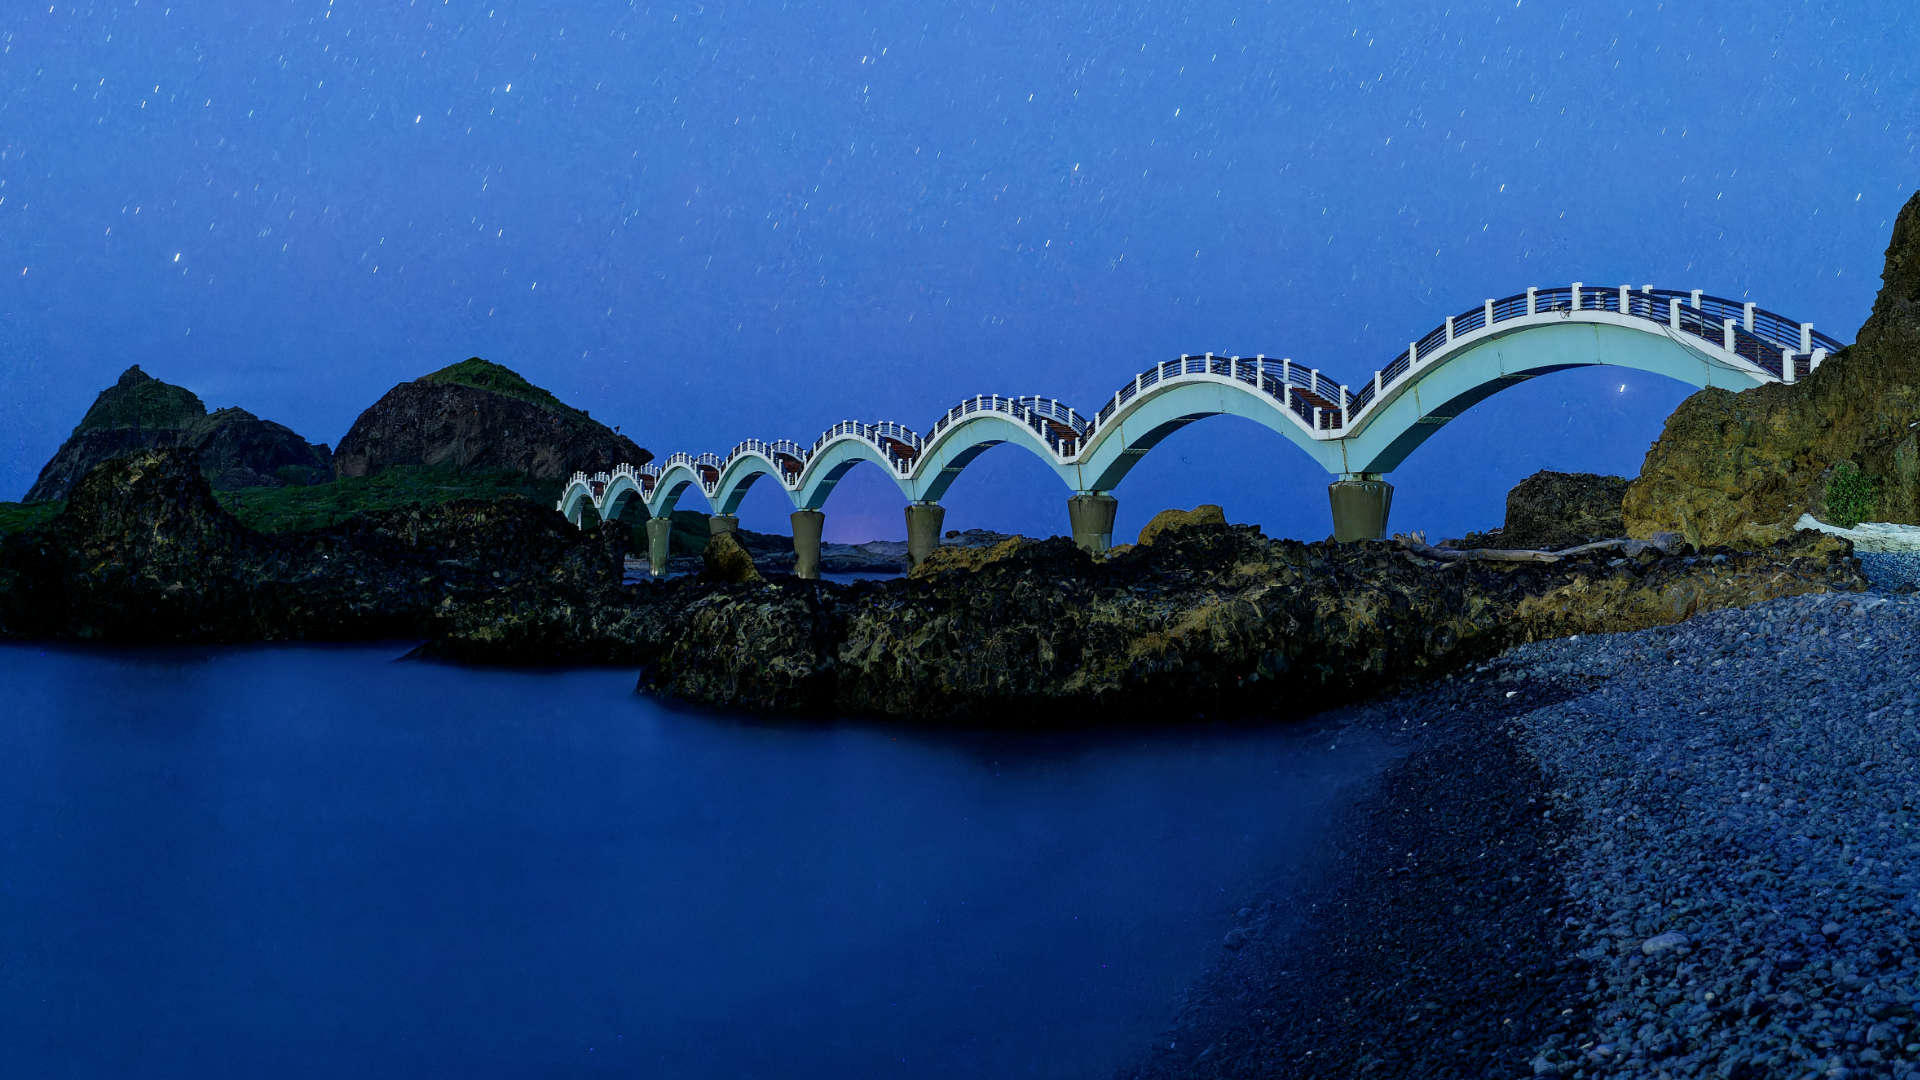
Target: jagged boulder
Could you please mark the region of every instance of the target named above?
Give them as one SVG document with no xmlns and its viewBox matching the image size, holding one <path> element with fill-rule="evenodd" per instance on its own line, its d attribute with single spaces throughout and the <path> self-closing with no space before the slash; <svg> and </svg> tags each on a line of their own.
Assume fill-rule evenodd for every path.
<svg viewBox="0 0 1920 1080">
<path fill-rule="evenodd" d="M 1024 545 L 1031 542 L 1021 537 L 1006 537 L 988 546 L 941 545 L 930 552 L 920 565 L 911 569 L 907 575 L 911 578 L 923 578 L 952 573 L 973 573 L 987 565 L 1010 557 Z"/>
<path fill-rule="evenodd" d="M 604 471 L 623 463 L 639 466 L 651 460 L 651 453 L 506 368 L 475 357 L 394 388 L 358 417 L 334 455 L 335 472 L 342 477 L 365 476 L 394 465 L 429 465 L 510 471 L 543 480 L 560 481 L 577 470 Z"/>
<path fill-rule="evenodd" d="M 1624 524 L 1632 536 L 1673 529 L 1695 544 L 1762 545 L 1790 534 L 1800 514 L 1820 507 L 1832 466 L 1849 460 L 1878 485 L 1880 496 L 1873 517 L 1888 522 L 1920 525 L 1920 194 L 1914 195 L 1899 214 L 1886 255 L 1882 289 L 1855 342 L 1795 385 L 1769 385 L 1737 393 L 1712 388 L 1690 396 L 1673 412 L 1623 499 Z"/>
<path fill-rule="evenodd" d="M 763 581 L 751 553 L 732 532 L 728 531 L 712 536 L 705 545 L 701 553 L 703 568 L 701 576 L 705 581 L 734 584 Z"/>
<path fill-rule="evenodd" d="M 1626 536 L 1620 505 L 1629 482 L 1626 478 L 1593 474 L 1540 471 L 1522 480 L 1508 492 L 1504 525 L 1499 534 L 1500 547 L 1555 550 L 1599 540 Z"/>
<path fill-rule="evenodd" d="M 42 470 L 25 499 L 30 502 L 64 499 L 85 474 L 105 460 L 137 451 L 173 447 L 192 449 L 211 484 L 218 489 L 315 483 L 330 476 L 331 453 L 325 445 L 309 443 L 286 426 L 261 419 L 240 408 L 226 408 L 209 414 L 200 399 L 187 389 L 157 380 L 134 364 L 121 375 L 115 385 L 102 391 L 76 428 Z"/>
<path fill-rule="evenodd" d="M 1215 504 L 1202 504 L 1191 510 L 1167 509 L 1156 514 L 1141 530 L 1136 543 L 1141 546 L 1150 546 L 1164 533 L 1197 525 L 1227 525 L 1223 508 Z"/>
</svg>

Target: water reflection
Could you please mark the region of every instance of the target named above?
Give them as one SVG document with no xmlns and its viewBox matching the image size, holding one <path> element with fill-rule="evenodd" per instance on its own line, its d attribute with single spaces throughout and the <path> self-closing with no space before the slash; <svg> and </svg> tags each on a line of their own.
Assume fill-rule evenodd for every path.
<svg viewBox="0 0 1920 1080">
<path fill-rule="evenodd" d="M 1247 890 L 1305 859 L 1341 784 L 1377 769 L 1389 751 L 1368 741 L 1300 730 L 1128 733 L 1124 736 L 920 734 L 873 726 L 742 723 L 666 709 L 633 695 L 627 671 L 520 673 L 390 663 L 404 648 L 66 652 L 0 647 L 0 679 L 19 708 L 0 738 L 0 1045 L 25 1048 L 28 1075 L 590 1074 L 668 1076 L 1103 1076 L 1169 1018 L 1174 993 L 1203 967 Z"/>
</svg>

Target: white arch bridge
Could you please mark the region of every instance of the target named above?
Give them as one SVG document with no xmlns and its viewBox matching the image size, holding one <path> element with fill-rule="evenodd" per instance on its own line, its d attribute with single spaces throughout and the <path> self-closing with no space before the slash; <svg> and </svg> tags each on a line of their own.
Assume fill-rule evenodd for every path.
<svg viewBox="0 0 1920 1080">
<path fill-rule="evenodd" d="M 1116 502 L 1110 493 L 1141 458 L 1175 429 L 1208 416 L 1231 414 L 1258 422 L 1292 441 L 1335 477 L 1329 488 L 1336 540 L 1384 537 L 1392 489 L 1383 478 L 1446 422 L 1498 391 L 1544 373 L 1604 364 L 1650 371 L 1699 387 L 1744 388 L 1805 377 L 1842 343 L 1750 303 L 1648 286 L 1595 288 L 1578 284 L 1532 289 L 1461 312 L 1408 345 L 1357 390 L 1286 358 L 1187 355 L 1141 372 L 1090 413 L 1047 397 L 983 395 L 955 404 L 924 433 L 893 422 L 845 421 L 806 446 L 790 441 L 747 440 L 723 455 L 675 453 L 659 463 L 570 478 L 556 508 L 577 524 L 590 504 L 603 519 L 616 518 L 636 498 L 648 509 L 653 572 L 662 573 L 670 532 L 667 517 L 687 491 L 698 491 L 710 508 L 716 531 L 733 528 L 737 508 L 751 486 L 764 479 L 791 499 L 798 574 L 816 574 L 823 504 L 846 471 L 865 462 L 884 470 L 906 497 L 910 557 L 916 564 L 938 541 L 944 513 L 938 502 L 960 472 L 984 450 L 1004 442 L 1024 447 L 1052 469 L 1070 490 L 1069 511 L 1074 539 L 1092 551 L 1109 546 Z"/>
</svg>

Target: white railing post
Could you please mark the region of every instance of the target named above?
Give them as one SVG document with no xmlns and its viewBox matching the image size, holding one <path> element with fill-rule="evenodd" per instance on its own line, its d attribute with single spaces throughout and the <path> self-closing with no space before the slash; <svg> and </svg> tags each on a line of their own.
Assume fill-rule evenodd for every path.
<svg viewBox="0 0 1920 1080">
<path fill-rule="evenodd" d="M 1526 292 L 1527 300 L 1526 312 L 1529 316 L 1537 314 L 1537 306 L 1536 287 L 1529 286 Z"/>
<path fill-rule="evenodd" d="M 1783 381 L 1789 385 L 1795 382 L 1795 367 L 1792 350 L 1783 347 L 1781 351 Z"/>
<path fill-rule="evenodd" d="M 1755 327 L 1755 314 L 1756 304 L 1753 302 L 1746 302 L 1743 306 L 1743 315 L 1744 329 L 1750 333 L 1754 331 Z"/>
<path fill-rule="evenodd" d="M 1670 298 L 1669 303 L 1669 327 L 1676 331 L 1680 329 L 1680 312 L 1681 304 L 1678 298 Z"/>
<path fill-rule="evenodd" d="M 1340 384 L 1340 397 L 1341 425 L 1343 429 L 1349 424 L 1349 414 L 1350 392 L 1347 384 Z"/>
<path fill-rule="evenodd" d="M 1264 354 L 1261 354 L 1256 357 L 1256 384 L 1264 393 L 1265 369 L 1265 361 Z"/>
<path fill-rule="evenodd" d="M 1483 329 L 1489 328 L 1494 324 L 1495 318 L 1495 301 L 1489 297 L 1484 303 L 1484 314 Z"/>
<path fill-rule="evenodd" d="M 1417 342 L 1409 341 L 1409 348 L 1407 353 L 1410 369 L 1418 364 Z"/>
<path fill-rule="evenodd" d="M 1624 315 L 1630 313 L 1630 300 L 1631 286 L 1623 284 L 1619 286 L 1618 295 L 1619 312 Z"/>
<path fill-rule="evenodd" d="M 1827 356 L 1827 350 L 1822 348 L 1812 350 L 1810 361 L 1810 371 L 1816 371 Z"/>
<path fill-rule="evenodd" d="M 1723 321 L 1723 347 L 1730 352 L 1734 351 L 1736 338 L 1735 320 L 1728 318 Z"/>
<path fill-rule="evenodd" d="M 1281 379 L 1284 385 L 1290 386 L 1291 374 L 1291 362 L 1290 358 L 1282 358 L 1282 372 Z"/>
<path fill-rule="evenodd" d="M 1455 335 L 1455 316 L 1448 316 L 1445 323 L 1445 337 L 1446 343 L 1450 344 L 1454 341 Z"/>
<path fill-rule="evenodd" d="M 1291 405 L 1291 387 L 1290 383 L 1283 383 L 1283 406 L 1290 409 Z"/>
<path fill-rule="evenodd" d="M 1373 378 L 1374 390 L 1374 397 L 1376 401 L 1383 391 L 1382 376 L 1381 372 L 1376 371 Z"/>
<path fill-rule="evenodd" d="M 1318 432 L 1321 427 L 1321 422 L 1322 408 L 1316 405 L 1313 409 L 1312 427 L 1314 431 Z"/>
<path fill-rule="evenodd" d="M 1576 281 L 1572 283 L 1570 292 L 1571 300 L 1571 309 L 1577 311 L 1581 309 L 1581 290 L 1584 283 Z"/>
<path fill-rule="evenodd" d="M 1137 374 L 1135 380 L 1134 380 L 1136 395 L 1140 393 L 1143 388 L 1143 374 Z"/>
<path fill-rule="evenodd" d="M 1697 289 L 1691 291 L 1691 306 L 1696 309 L 1700 308 L 1702 304 L 1703 290 Z"/>
<path fill-rule="evenodd" d="M 1800 323 L 1800 352 L 1812 352 L 1812 339 L 1813 323 Z"/>
</svg>

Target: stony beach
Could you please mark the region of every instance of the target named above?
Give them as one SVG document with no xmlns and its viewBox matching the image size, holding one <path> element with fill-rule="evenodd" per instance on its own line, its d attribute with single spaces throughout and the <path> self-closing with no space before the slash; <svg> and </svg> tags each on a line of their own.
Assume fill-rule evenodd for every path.
<svg viewBox="0 0 1920 1080">
<path fill-rule="evenodd" d="M 1353 804 L 1330 878 L 1302 893 L 1249 898 L 1212 974 L 1188 991 L 1179 1020 L 1126 1075 L 1143 1078 L 1287 1076 L 1920 1077 L 1920 600 L 1884 558 L 1872 593 L 1789 596 L 1645 631 L 1564 638 L 1514 647 L 1487 663 L 1413 692 L 1323 716 L 1331 731 L 1360 724 L 1404 736 L 1409 752 Z"/>
</svg>

